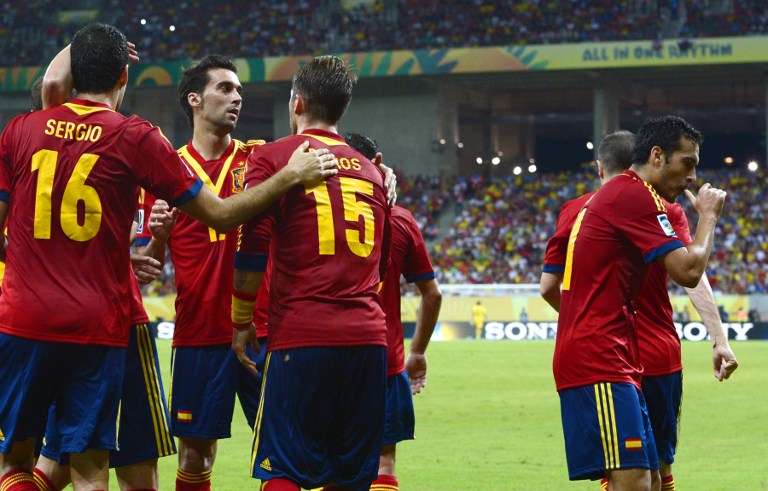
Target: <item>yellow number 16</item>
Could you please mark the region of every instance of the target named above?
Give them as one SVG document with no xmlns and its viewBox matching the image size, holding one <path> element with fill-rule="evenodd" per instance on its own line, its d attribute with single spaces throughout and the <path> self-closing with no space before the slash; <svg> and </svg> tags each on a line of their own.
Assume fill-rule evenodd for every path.
<svg viewBox="0 0 768 491">
<path fill-rule="evenodd" d="M 70 239 L 81 242 L 90 240 L 98 233 L 102 217 L 102 206 L 100 198 L 95 188 L 84 183 L 85 182 L 100 156 L 92 154 L 83 154 L 78 160 L 67 183 L 62 199 L 60 214 L 61 229 Z M 51 239 L 52 192 L 58 159 L 58 152 L 50 150 L 40 150 L 33 155 L 31 163 L 31 172 L 37 172 L 37 183 L 35 195 L 34 234 L 34 239 Z M 82 201 L 84 212 L 84 220 L 81 226 L 78 220 L 78 205 Z"/>
</svg>

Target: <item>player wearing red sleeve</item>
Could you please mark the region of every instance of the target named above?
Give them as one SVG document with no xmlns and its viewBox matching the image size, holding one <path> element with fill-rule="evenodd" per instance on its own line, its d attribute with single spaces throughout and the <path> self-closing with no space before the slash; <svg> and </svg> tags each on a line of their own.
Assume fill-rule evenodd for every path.
<svg viewBox="0 0 768 491">
<path fill-rule="evenodd" d="M 125 349 L 128 340 L 129 298 L 128 239 L 140 185 L 225 232 L 255 214 L 295 184 L 335 173 L 333 157 L 325 152 L 302 156 L 265 184 L 224 201 L 212 195 L 183 163 L 159 130 L 138 117 L 124 117 L 115 111 L 121 104 L 128 77 L 129 50 L 125 37 L 114 27 L 93 23 L 78 31 L 66 53 L 74 87 L 80 97 L 64 105 L 20 116 L 8 125 L 0 138 L 0 229 L 8 225 L 14 236 L 8 244 L 3 294 L 0 298 L 0 344 L 8 356 L 0 369 L 0 425 L 5 437 L 0 443 L 0 466 L 8 472 L 0 479 L 0 486 L 11 491 L 30 487 L 35 441 L 42 437 L 48 407 L 55 401 L 63 451 L 72 453 L 72 479 L 75 490 L 85 486 L 108 487 L 108 450 L 115 447 L 116 421 L 123 378 Z M 92 402 L 88 408 L 80 403 L 84 399 Z"/>
<path fill-rule="evenodd" d="M 570 477 L 576 479 L 599 478 L 606 474 L 610 489 L 650 489 L 652 479 L 658 488 L 658 470 L 658 460 L 643 397 L 639 391 L 641 370 L 636 337 L 635 303 L 650 263 L 658 260 L 674 280 L 686 286 L 694 286 L 699 282 L 711 249 L 715 226 L 726 194 L 705 184 L 693 202 L 701 217 L 697 239 L 687 248 L 680 242 L 668 220 L 663 199 L 673 200 L 694 181 L 701 135 L 681 118 L 665 117 L 646 122 L 640 129 L 634 151 L 632 168 L 604 185 L 579 213 L 572 228 L 563 276 L 563 289 L 553 368 L 560 398 Z"/>
<path fill-rule="evenodd" d="M 210 480 L 217 451 L 217 440 L 231 437 L 231 424 L 237 394 L 249 425 L 253 426 L 259 402 L 260 378 L 252 375 L 240 364 L 231 349 L 230 298 L 220 293 L 232 287 L 232 266 L 237 236 L 235 231 L 222 234 L 181 212 L 166 242 L 174 265 L 177 291 L 175 327 L 173 341 L 172 393 L 170 399 L 173 433 L 179 440 L 179 462 L 176 484 L 178 490 L 210 490 Z M 206 187 L 219 197 L 226 198 L 243 192 L 246 160 L 254 148 L 264 143 L 260 140 L 244 142 L 231 138 L 231 133 L 235 128 L 242 106 L 242 87 L 237 76 L 237 68 L 229 58 L 219 55 L 207 55 L 184 72 L 179 83 L 179 100 L 193 131 L 192 141 L 178 150 L 179 155 L 202 180 Z M 264 349 L 259 356 L 250 352 L 251 359 L 261 367 L 264 360 Z M 140 243 L 147 239 L 139 236 Z"/>
<path fill-rule="evenodd" d="M 677 425 L 682 387 L 680 373 L 675 373 L 682 369 L 679 338 L 672 320 L 672 309 L 666 289 L 667 275 L 660 263 L 655 262 L 650 265 L 648 275 L 637 300 L 638 343 L 643 370 L 642 390 L 646 401 L 655 439 L 655 444 L 660 458 L 661 476 L 665 491 L 675 489 L 669 464 L 673 460 L 677 434 Z M 568 237 L 578 212 L 595 193 L 590 193 L 564 204 L 559 217 L 556 232 L 548 243 L 541 283 L 541 294 L 557 311 L 559 307 L 561 281 L 567 254 Z M 603 183 L 630 166 L 635 138 L 630 132 L 620 131 L 605 137 L 599 147 L 598 170 Z M 686 246 L 691 242 L 687 221 L 680 205 L 672 205 L 665 201 L 669 220 L 680 239 Z M 718 318 L 714 324 L 705 313 L 712 308 L 692 293 L 692 299 L 711 330 L 713 339 L 722 338 L 722 329 Z M 734 358 L 725 340 L 725 346 L 715 348 L 716 370 L 724 362 L 728 362 Z M 702 282 L 707 286 L 705 274 L 696 289 L 702 289 Z M 603 486 L 607 489 L 607 480 L 603 478 Z"/>
<path fill-rule="evenodd" d="M 387 324 L 387 394 L 385 431 L 380 455 L 378 477 L 371 485 L 371 491 L 395 491 L 400 488 L 395 471 L 397 442 L 414 439 L 415 416 L 412 396 L 418 393 L 426 386 L 427 364 L 425 352 L 438 318 L 442 297 L 421 231 L 412 214 L 404 208 L 394 205 L 390 214 L 392 229 L 389 259 L 381 290 Z M 401 274 L 410 283 L 415 283 L 421 295 L 418 321 L 411 344 L 407 362 L 404 355 L 404 339 L 401 317 L 401 305 L 400 278 Z M 363 135 L 348 132 L 345 136 L 345 141 L 371 161 L 381 159 L 376 142 Z"/>
<path fill-rule="evenodd" d="M 339 177 L 292 189 L 267 212 L 243 226 L 236 256 L 232 312 L 234 331 L 232 346 L 245 366 L 256 369 L 245 355 L 245 346 L 255 338 L 251 314 L 271 247 L 272 275 L 270 287 L 268 352 L 254 442 L 252 464 L 253 477 L 264 480 L 263 490 L 313 488 L 333 483 L 347 489 L 367 491 L 375 478 L 383 431 L 386 388 L 386 325 L 378 289 L 384 234 L 389 217 L 382 173 L 367 159 L 348 146 L 335 128 L 350 102 L 355 77 L 340 58 L 325 55 L 307 62 L 294 76 L 290 105 L 292 136 L 257 148 L 249 159 L 246 184 L 249 188 L 281 170 L 289 155 L 289 149 L 306 138 L 314 149 L 332 148 L 339 162 Z"/>
</svg>

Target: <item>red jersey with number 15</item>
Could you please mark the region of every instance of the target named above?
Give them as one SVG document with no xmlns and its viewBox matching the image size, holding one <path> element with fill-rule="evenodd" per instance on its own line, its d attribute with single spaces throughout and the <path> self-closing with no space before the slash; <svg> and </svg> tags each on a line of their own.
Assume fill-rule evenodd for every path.
<svg viewBox="0 0 768 491">
<path fill-rule="evenodd" d="M 265 255 L 269 254 L 272 240 L 272 275 L 270 286 L 268 351 L 313 346 L 386 345 L 386 324 L 378 290 L 385 233 L 389 219 L 382 172 L 367 159 L 353 149 L 337 134 L 315 129 L 258 147 L 249 158 L 246 185 L 253 186 L 265 181 L 286 165 L 295 149 L 307 139 L 313 149 L 330 148 L 339 160 L 339 174 L 310 187 L 296 186 L 264 213 L 242 226 L 236 262 L 238 269 L 249 270 L 253 260 L 257 271 L 266 268 Z"/>
<path fill-rule="evenodd" d="M 174 266 L 177 295 L 175 303 L 176 311 L 173 346 L 202 346 L 231 343 L 232 338 L 230 293 L 233 279 L 232 267 L 237 238 L 237 230 L 222 234 L 181 212 L 168 240 L 168 246 Z M 243 191 L 247 159 L 254 148 L 264 143 L 264 140 L 253 140 L 246 143 L 232 138 L 229 148 L 217 159 L 207 161 L 193 146 L 191 141 L 177 152 L 213 193 L 223 199 Z M 140 244 L 145 244 L 151 235 L 145 226 Z M 148 199 L 145 205 L 145 214 L 149 215 L 154 200 Z"/>
<path fill-rule="evenodd" d="M 32 112 L 15 118 L 0 136 L 0 198 L 9 202 L 9 229 L 11 237 L 0 305 L 0 332 L 37 340 L 116 346 L 127 346 L 131 291 L 129 257 L 129 236 L 136 210 L 139 185 L 179 206 L 199 193 L 202 183 L 184 164 L 157 127 L 138 117 L 126 117 L 99 103 L 74 98 L 68 103 L 48 110 Z"/>
<path fill-rule="evenodd" d="M 553 370 L 558 390 L 604 382 L 633 383 L 639 390 L 642 371 L 637 341 L 636 301 L 650 264 L 658 258 L 683 245 L 669 222 L 664 202 L 651 186 L 630 170 L 608 181 L 580 211 L 572 227 L 563 277 L 563 289 L 553 365 Z"/>
</svg>

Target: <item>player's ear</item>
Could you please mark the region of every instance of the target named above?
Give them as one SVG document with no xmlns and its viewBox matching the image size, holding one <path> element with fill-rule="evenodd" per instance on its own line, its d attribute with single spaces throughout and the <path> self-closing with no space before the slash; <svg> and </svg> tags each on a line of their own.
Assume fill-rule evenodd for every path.
<svg viewBox="0 0 768 491">
<path fill-rule="evenodd" d="M 194 92 L 190 92 L 187 96 L 187 100 L 190 106 L 193 107 L 199 106 L 201 102 L 201 98 L 199 93 Z"/>
<path fill-rule="evenodd" d="M 294 93 L 291 103 L 291 110 L 296 116 L 301 115 L 304 111 L 304 105 L 302 96 Z"/>
<path fill-rule="evenodd" d="M 118 88 L 121 89 L 127 84 L 128 80 L 128 65 L 126 65 L 123 70 L 118 81 Z"/>
<path fill-rule="evenodd" d="M 651 150 L 650 154 L 649 163 L 655 168 L 660 168 L 664 165 L 665 159 L 665 154 L 662 148 L 658 146 L 654 146 Z"/>
</svg>

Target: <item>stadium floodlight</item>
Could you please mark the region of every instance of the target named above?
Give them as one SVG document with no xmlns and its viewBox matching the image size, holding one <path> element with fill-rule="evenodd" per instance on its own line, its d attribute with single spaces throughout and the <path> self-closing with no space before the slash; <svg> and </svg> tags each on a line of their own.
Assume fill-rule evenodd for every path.
<svg viewBox="0 0 768 491">
<path fill-rule="evenodd" d="M 463 149 L 464 145 L 462 142 L 458 142 L 457 145 L 457 147 L 461 149 L 462 147 Z"/>
<path fill-rule="evenodd" d="M 500 149 L 497 153 L 498 158 L 499 157 L 503 157 L 504 154 L 503 153 Z"/>
<path fill-rule="evenodd" d="M 444 138 L 440 138 L 439 141 L 440 145 L 444 145 L 446 144 L 446 140 Z"/>
<path fill-rule="evenodd" d="M 170 29 L 171 32 L 174 32 L 176 28 L 175 29 L 175 25 L 170 25 L 169 29 Z"/>
<path fill-rule="evenodd" d="M 724 162 L 726 165 L 730 165 L 734 163 L 734 158 L 730 156 L 728 156 L 724 158 Z"/>
<path fill-rule="evenodd" d="M 478 156 L 476 159 L 477 164 L 482 164 L 483 162 L 483 158 Z"/>
<path fill-rule="evenodd" d="M 535 158 L 532 157 L 528 159 L 529 163 L 531 164 L 535 164 L 536 161 Z"/>
<path fill-rule="evenodd" d="M 752 160 L 747 165 L 748 170 L 752 172 L 753 172 L 757 171 L 758 167 L 758 163 L 756 161 Z"/>
<path fill-rule="evenodd" d="M 147 22 L 146 19 L 142 18 L 140 21 L 141 26 L 142 25 L 146 25 Z"/>
<path fill-rule="evenodd" d="M 513 174 L 516 175 L 520 175 L 522 171 L 522 168 L 519 166 L 515 166 L 513 170 Z"/>
<path fill-rule="evenodd" d="M 534 164 L 530 164 L 528 168 L 529 173 L 535 173 L 537 170 L 537 166 Z"/>
<path fill-rule="evenodd" d="M 493 159 L 492 157 L 491 163 L 494 165 L 499 165 L 500 163 L 500 158 L 498 157 L 494 157 Z"/>
<path fill-rule="evenodd" d="M 591 141 L 587 141 L 586 146 L 587 149 L 589 150 L 593 150 L 594 146 L 594 145 Z"/>
</svg>

